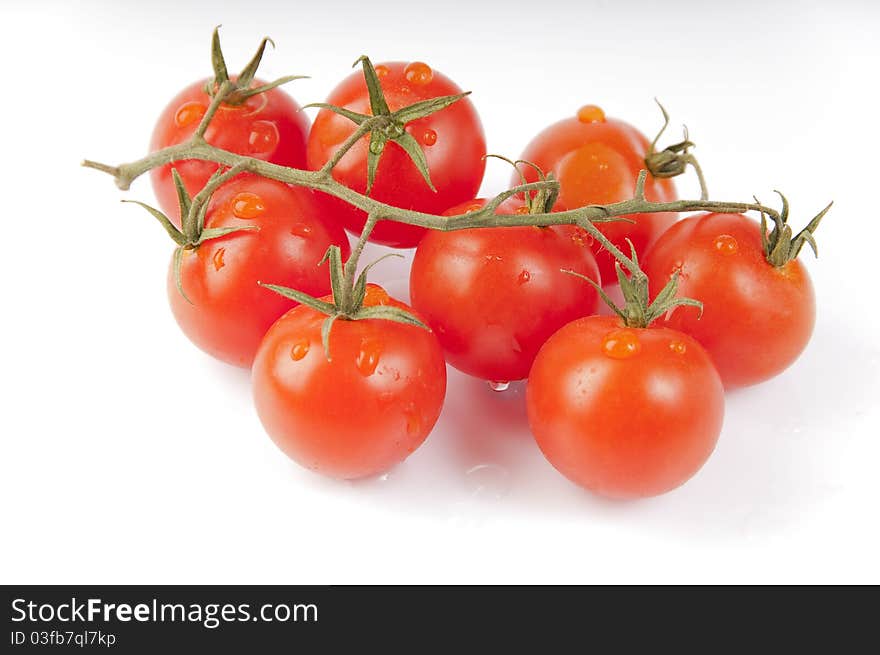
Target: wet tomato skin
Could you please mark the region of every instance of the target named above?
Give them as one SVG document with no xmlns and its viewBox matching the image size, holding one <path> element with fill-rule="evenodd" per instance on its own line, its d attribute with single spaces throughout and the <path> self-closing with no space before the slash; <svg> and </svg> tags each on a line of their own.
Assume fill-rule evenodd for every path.
<svg viewBox="0 0 880 655">
<path fill-rule="evenodd" d="M 296 303 L 258 285 L 259 281 L 293 287 L 313 295 L 329 293 L 330 285 L 326 267 L 319 267 L 318 263 L 331 243 L 339 245 L 345 257 L 350 252 L 347 237 L 338 225 L 322 220 L 311 191 L 256 176 L 239 176 L 222 186 L 212 197 L 206 217 L 206 228 L 253 226 L 258 230 L 235 233 L 207 241 L 194 250 L 185 251 L 181 267 L 182 287 L 189 301 L 180 294 L 177 288 L 172 264 L 168 268 L 167 289 L 171 309 L 181 329 L 194 344 L 218 359 L 237 366 L 249 367 L 263 336 L 272 323 Z"/>
<path fill-rule="evenodd" d="M 600 108 L 586 105 L 576 116 L 561 120 L 542 131 L 529 143 L 520 158 L 535 163 L 546 173 L 553 172 L 561 186 L 557 211 L 563 207 L 572 209 L 592 204 L 608 204 L 630 199 L 634 193 L 639 171 L 646 168 L 645 158 L 650 144 L 644 135 L 624 121 L 606 117 Z M 596 225 L 617 247 L 630 252 L 626 239 L 630 239 L 640 257 L 659 235 L 676 220 L 676 213 L 646 213 L 624 217 L 633 222 L 611 222 Z M 678 198 L 671 178 L 656 178 L 649 174 L 645 186 L 645 195 L 650 202 L 669 202 Z M 602 279 L 607 283 L 615 280 L 614 257 L 597 243 L 593 246 Z M 537 173 L 528 167 L 522 166 L 528 182 L 537 180 Z M 510 184 L 519 184 L 521 178 L 516 174 Z"/>
<path fill-rule="evenodd" d="M 529 424 L 539 446 L 552 465 L 576 484 L 606 497 L 628 499 L 658 495 L 678 487 L 694 475 L 712 453 L 722 426 L 724 402 L 722 383 L 707 354 L 693 338 L 669 328 L 626 329 L 617 317 L 591 316 L 569 323 L 550 338 L 536 357 L 527 385 L 527 407 Z"/>
<path fill-rule="evenodd" d="M 564 273 L 560 269 L 572 269 L 598 282 L 598 270 L 590 246 L 592 240 L 582 228 L 571 226 L 527 227 L 477 228 L 447 232 L 431 231 L 419 243 L 411 270 L 410 287 L 413 305 L 427 320 L 434 330 L 451 365 L 470 375 L 493 381 L 507 381 L 525 378 L 540 347 L 556 330 L 570 321 L 595 312 L 598 306 L 598 293 L 585 281 Z M 523 213 L 524 205 L 521 200 L 509 199 L 498 209 L 501 214 Z M 482 207 L 486 200 L 477 200 L 449 209 L 447 215 L 461 214 Z"/>
<path fill-rule="evenodd" d="M 222 104 L 212 119 L 205 134 L 208 143 L 222 149 L 285 166 L 306 168 L 306 141 L 309 128 L 308 117 L 290 95 L 279 87 L 251 97 L 241 105 Z M 154 129 L 150 145 L 151 152 L 184 142 L 193 135 L 211 100 L 205 89 L 206 79 L 187 87 L 171 100 L 161 114 Z M 160 208 L 178 224 L 180 219 L 177 195 L 172 176 L 172 168 L 177 168 L 190 195 L 196 195 L 219 167 L 216 163 L 197 160 L 183 160 L 151 170 L 151 180 Z M 253 86 L 263 85 L 263 81 L 255 80 Z"/>
<path fill-rule="evenodd" d="M 382 473 L 407 457 L 425 440 L 439 416 L 445 395 L 446 371 L 441 349 L 433 333 L 422 328 L 384 320 L 335 321 L 330 336 L 330 361 L 325 357 L 320 332 L 325 316 L 306 306 L 298 306 L 279 319 L 266 334 L 253 366 L 253 391 L 257 412 L 267 432 L 279 448 L 299 464 L 321 474 L 335 478 L 350 479 Z M 406 309 L 406 305 L 390 298 L 381 287 L 369 284 L 365 305 L 391 305 Z"/>
<path fill-rule="evenodd" d="M 388 142 L 381 157 L 370 196 L 379 201 L 398 207 L 427 213 L 440 214 L 449 207 L 473 198 L 479 189 L 485 168 L 486 143 L 480 119 L 472 102 L 466 97 L 432 115 L 409 123 L 406 129 L 422 147 L 436 192 L 430 189 L 407 154 L 396 143 Z M 386 62 L 375 66 L 390 109 L 394 111 L 408 105 L 435 97 L 458 94 L 463 92 L 451 79 L 419 62 Z M 316 171 L 327 162 L 356 128 L 353 122 L 328 110 L 321 110 L 316 117 L 308 138 L 308 166 Z M 341 160 L 333 170 L 333 177 L 339 182 L 361 193 L 366 190 L 369 137 L 364 137 Z M 357 72 L 344 79 L 331 93 L 326 102 L 364 114 L 370 114 L 368 92 L 362 73 Z M 371 241 L 395 247 L 414 248 L 425 232 L 424 228 L 385 221 L 377 224 L 370 236 Z M 337 216 L 347 230 L 359 235 L 367 218 L 364 212 L 332 196 L 319 194 L 330 214 Z"/>
<path fill-rule="evenodd" d="M 649 251 L 644 261 L 644 269 L 652 283 L 654 294 L 659 288 L 659 281 L 676 270 L 680 271 L 678 294 L 703 301 L 703 317 L 692 307 L 679 307 L 660 322 L 695 337 L 710 354 L 727 388 L 741 387 L 762 382 L 780 373 L 793 363 L 805 348 L 813 331 L 816 310 L 813 286 L 804 265 L 797 259 L 778 268 L 768 263 L 763 253 L 759 223 L 741 214 L 702 214 L 687 218 L 670 228 Z"/>
</svg>

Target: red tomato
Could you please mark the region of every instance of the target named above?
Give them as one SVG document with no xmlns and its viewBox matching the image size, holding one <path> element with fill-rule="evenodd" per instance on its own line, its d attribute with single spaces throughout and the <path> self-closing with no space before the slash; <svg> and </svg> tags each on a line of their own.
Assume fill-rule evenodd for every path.
<svg viewBox="0 0 880 655">
<path fill-rule="evenodd" d="M 213 118 L 205 134 L 206 140 L 212 145 L 225 150 L 286 166 L 304 168 L 306 163 L 305 151 L 309 120 L 298 104 L 283 90 L 275 88 L 251 97 L 240 105 L 222 104 Z M 154 129 L 150 148 L 151 152 L 184 142 L 191 138 L 212 99 L 205 91 L 206 80 L 201 80 L 184 89 L 164 109 Z M 197 160 L 184 160 L 153 169 L 150 175 L 160 208 L 179 225 L 179 207 L 171 170 L 176 167 L 190 195 L 194 195 L 201 190 L 218 167 L 215 163 Z M 265 83 L 258 80 L 254 80 L 252 88 Z"/>
<path fill-rule="evenodd" d="M 525 378 L 540 347 L 557 329 L 574 319 L 596 312 L 599 295 L 591 285 L 560 270 L 571 269 L 598 281 L 599 277 L 595 259 L 589 247 L 590 237 L 583 229 L 572 226 L 530 227 L 480 228 L 447 232 L 431 231 L 420 242 L 411 268 L 410 285 L 413 305 L 434 329 L 450 364 L 468 374 L 492 381 L 507 381 Z M 500 208 L 500 213 L 526 213 L 522 200 L 511 199 Z M 480 199 L 448 210 L 448 216 L 481 208 L 486 201 Z"/>
<path fill-rule="evenodd" d="M 609 204 L 633 198 L 639 171 L 644 169 L 649 142 L 637 129 L 622 121 L 607 117 L 597 106 L 588 105 L 581 108 L 576 116 L 555 123 L 536 136 L 529 144 L 520 158 L 537 164 L 545 173 L 553 172 L 560 184 L 559 206 L 573 209 L 593 204 Z M 650 213 L 624 217 L 636 223 L 617 222 L 598 224 L 598 228 L 614 245 L 628 253 L 630 249 L 625 239 L 630 239 L 641 257 L 647 247 L 677 218 L 675 213 Z M 649 174 L 645 186 L 645 196 L 649 201 L 666 202 L 676 200 L 676 192 L 672 180 L 655 178 Z M 593 246 L 602 279 L 609 283 L 616 279 L 613 256 L 596 242 Z M 529 182 L 537 181 L 537 172 L 523 165 L 522 170 Z M 520 179 L 517 173 L 511 183 L 519 185 Z"/>
<path fill-rule="evenodd" d="M 278 320 L 266 334 L 253 366 L 253 391 L 258 415 L 273 441 L 290 457 L 306 468 L 333 477 L 350 479 L 381 473 L 404 459 L 424 441 L 439 416 L 446 390 L 446 370 L 441 350 L 435 336 L 426 329 L 387 320 L 336 320 L 329 335 L 330 361 L 322 348 L 321 328 L 326 316 L 306 306 L 298 306 Z M 407 306 L 391 298 L 380 286 L 368 285 L 364 306 L 389 305 L 409 310 Z"/>
<path fill-rule="evenodd" d="M 469 99 L 465 98 L 431 115 L 411 122 L 405 128 L 423 147 L 431 178 L 437 192 L 432 191 L 406 153 L 396 143 L 388 142 L 380 160 L 370 195 L 374 199 L 402 208 L 437 214 L 454 205 L 472 199 L 480 188 L 485 166 L 486 144 L 481 124 L 475 108 Z M 388 62 L 375 67 L 391 111 L 428 99 L 461 93 L 461 89 L 447 77 L 420 62 Z M 308 164 L 311 169 L 321 169 L 356 128 L 353 122 L 326 109 L 318 113 L 308 138 Z M 369 137 L 365 137 L 340 160 L 333 170 L 334 179 L 363 194 L 366 190 Z M 332 92 L 326 102 L 364 114 L 371 114 L 367 88 L 362 74 L 358 71 L 345 79 Z M 415 246 L 425 232 L 424 228 L 385 221 L 378 224 L 371 234 L 370 241 L 403 248 Z M 327 214 L 337 216 L 348 230 L 360 235 L 367 217 L 363 212 L 334 197 L 321 195 L 329 208 Z"/>
<path fill-rule="evenodd" d="M 592 316 L 569 323 L 550 338 L 539 353 L 530 372 L 527 389 L 528 421 L 538 444 L 550 463 L 576 484 L 602 495 L 615 498 L 633 498 L 657 495 L 678 487 L 695 474 L 713 451 L 722 426 L 724 401 L 722 384 L 706 352 L 692 337 L 668 328 L 627 329 L 617 317 Z"/>
<path fill-rule="evenodd" d="M 172 265 L 168 275 L 168 291 L 171 308 L 180 327 L 192 342 L 216 358 L 243 367 L 250 366 L 262 337 L 275 320 L 297 304 L 257 285 L 260 281 L 290 286 L 313 295 L 327 294 L 330 287 L 327 269 L 317 265 L 331 244 L 338 244 L 346 257 L 349 251 L 347 238 L 339 226 L 322 220 L 312 194 L 309 190 L 254 176 L 242 175 L 223 185 L 212 197 L 206 217 L 206 227 L 257 226 L 258 230 L 234 233 L 207 241 L 195 249 L 184 252 L 181 268 L 182 288 L 191 303 L 178 292 Z"/>
<path fill-rule="evenodd" d="M 680 271 L 678 294 L 703 301 L 703 317 L 692 307 L 680 307 L 664 320 L 666 325 L 685 332 L 697 339 L 710 354 L 726 387 L 730 388 L 758 383 L 778 374 L 794 362 L 809 341 L 815 321 L 815 299 L 811 282 L 804 266 L 798 259 L 777 268 L 768 262 L 763 253 L 759 224 L 741 214 L 703 214 L 687 218 L 669 229 L 648 252 L 643 267 L 651 280 L 659 282 L 675 270 Z"/>
</svg>

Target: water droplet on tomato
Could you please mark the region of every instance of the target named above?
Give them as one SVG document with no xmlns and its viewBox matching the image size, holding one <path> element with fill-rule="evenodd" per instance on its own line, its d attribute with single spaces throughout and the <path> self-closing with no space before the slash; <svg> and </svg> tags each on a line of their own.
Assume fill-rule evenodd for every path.
<svg viewBox="0 0 880 655">
<path fill-rule="evenodd" d="M 502 392 L 507 390 L 510 385 L 509 381 L 489 381 L 488 384 L 491 389 L 496 392 Z"/>
<path fill-rule="evenodd" d="M 279 133 L 276 125 L 273 121 L 259 120 L 252 124 L 248 139 L 249 151 L 253 154 L 271 154 L 277 147 L 279 140 Z"/>
<path fill-rule="evenodd" d="M 669 348 L 675 353 L 681 355 L 685 354 L 687 350 L 687 345 L 683 342 L 678 340 L 674 340 L 669 343 Z"/>
<path fill-rule="evenodd" d="M 525 284 L 529 282 L 531 278 L 530 272 L 526 270 L 522 270 L 517 278 L 517 284 L 521 285 Z"/>
<path fill-rule="evenodd" d="M 360 373 L 366 377 L 370 376 L 374 374 L 378 365 L 382 349 L 382 343 L 376 340 L 368 338 L 364 338 L 361 343 L 361 347 L 356 359 L 356 365 Z"/>
<path fill-rule="evenodd" d="M 716 250 L 725 255 L 734 255 L 738 250 L 738 243 L 735 237 L 726 234 L 722 234 L 715 239 L 714 244 Z"/>
<path fill-rule="evenodd" d="M 218 248 L 215 252 L 212 258 L 212 262 L 215 269 L 217 272 L 225 266 L 224 258 L 225 254 L 225 248 Z"/>
<path fill-rule="evenodd" d="M 615 359 L 625 359 L 637 355 L 641 349 L 640 341 L 636 330 L 624 328 L 615 330 L 606 335 L 602 344 L 603 352 L 608 356 Z"/>
<path fill-rule="evenodd" d="M 374 67 L 377 76 L 381 78 L 387 76 L 389 72 L 389 68 L 383 64 L 379 64 Z"/>
<path fill-rule="evenodd" d="M 296 223 L 291 226 L 290 231 L 291 234 L 298 237 L 305 238 L 309 237 L 313 231 L 312 227 L 303 223 Z"/>
<path fill-rule="evenodd" d="M 529 214 L 529 208 L 526 206 L 520 206 L 522 207 L 518 207 L 513 211 L 517 215 L 525 215 Z"/>
<path fill-rule="evenodd" d="M 293 344 L 290 351 L 290 356 L 292 360 L 297 361 L 302 360 L 308 352 L 310 347 L 310 340 L 303 338 Z"/>
<path fill-rule="evenodd" d="M 438 136 L 436 131 L 432 129 L 426 128 L 422 135 L 422 142 L 425 146 L 429 147 L 435 145 L 437 141 Z"/>
<path fill-rule="evenodd" d="M 416 61 L 408 64 L 405 68 L 404 73 L 407 81 L 413 84 L 422 86 L 430 83 L 433 78 L 433 70 L 425 63 Z"/>
<path fill-rule="evenodd" d="M 412 437 L 417 437 L 420 433 L 422 425 L 422 419 L 420 413 L 413 407 L 409 407 L 404 413 L 406 420 L 406 430 L 408 435 Z"/>
<path fill-rule="evenodd" d="M 194 101 L 183 104 L 177 111 L 174 118 L 175 124 L 180 128 L 199 123 L 206 112 L 206 106 L 200 103 Z"/>
<path fill-rule="evenodd" d="M 580 122 L 585 124 L 594 123 L 602 123 L 606 122 L 606 117 L 604 111 L 599 107 L 595 105 L 585 105 L 580 108 L 577 113 L 577 117 Z"/>
<path fill-rule="evenodd" d="M 245 219 L 253 219 L 259 216 L 266 210 L 262 199 L 259 195 L 248 192 L 243 192 L 238 194 L 233 198 L 232 205 L 233 214 L 238 218 Z"/>
<path fill-rule="evenodd" d="M 480 210 L 483 208 L 483 204 L 476 202 L 478 203 L 473 203 L 468 206 L 465 211 L 465 213 L 475 212 Z"/>
<path fill-rule="evenodd" d="M 591 235 L 581 228 L 577 228 L 571 235 L 571 239 L 574 244 L 581 247 L 589 247 L 593 245 L 593 238 Z"/>
</svg>

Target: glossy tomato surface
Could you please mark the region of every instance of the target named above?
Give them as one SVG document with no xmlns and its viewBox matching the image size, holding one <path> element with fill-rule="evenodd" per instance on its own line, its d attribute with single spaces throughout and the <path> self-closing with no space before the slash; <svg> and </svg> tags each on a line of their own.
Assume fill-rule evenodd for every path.
<svg viewBox="0 0 880 655">
<path fill-rule="evenodd" d="M 593 316 L 569 323 L 550 338 L 536 357 L 527 385 L 528 422 L 541 450 L 553 466 L 573 482 L 600 495 L 621 499 L 654 496 L 678 487 L 698 472 L 713 450 L 722 426 L 724 401 L 722 384 L 706 352 L 692 337 L 668 328 L 631 329 L 623 326 L 619 318 Z"/>
<path fill-rule="evenodd" d="M 241 105 L 222 104 L 212 119 L 205 134 L 207 142 L 221 149 L 286 166 L 306 168 L 306 141 L 310 122 L 298 104 L 283 89 L 275 88 L 251 97 Z M 171 100 L 160 116 L 153 132 L 150 147 L 151 152 L 186 141 L 192 136 L 211 102 L 211 98 L 205 91 L 206 79 L 188 86 Z M 153 169 L 151 175 L 154 191 L 161 209 L 176 222 L 179 222 L 179 210 L 176 190 L 172 178 L 172 168 L 177 168 L 190 195 L 195 195 L 219 167 L 215 163 L 197 160 L 184 160 Z M 252 86 L 263 85 L 263 81 L 255 80 Z"/>
<path fill-rule="evenodd" d="M 552 172 L 560 182 L 559 208 L 574 209 L 593 204 L 609 204 L 633 198 L 639 171 L 646 168 L 645 158 L 650 144 L 643 134 L 625 122 L 607 117 L 599 107 L 589 105 L 581 108 L 577 115 L 555 123 L 536 136 L 528 145 L 520 158 L 535 163 L 546 173 Z M 618 222 L 597 224 L 598 229 L 615 245 L 628 254 L 630 249 L 625 239 L 630 239 L 640 257 L 659 235 L 677 219 L 675 213 L 648 213 L 625 217 L 634 223 Z M 672 179 L 658 179 L 649 174 L 645 186 L 645 196 L 649 201 L 666 202 L 677 199 Z M 607 283 L 615 281 L 614 257 L 597 242 L 593 246 L 602 279 Z M 532 168 L 522 166 L 527 181 L 535 181 L 538 175 Z M 520 177 L 515 175 L 511 184 L 520 184 Z"/>
<path fill-rule="evenodd" d="M 679 272 L 679 295 L 695 298 L 703 303 L 703 314 L 690 307 L 679 307 L 662 321 L 668 326 L 686 332 L 698 340 L 710 354 L 726 386 L 730 388 L 755 384 L 777 375 L 795 361 L 809 341 L 815 322 L 815 299 L 812 284 L 805 268 L 798 259 L 777 268 L 766 260 L 762 249 L 760 224 L 741 214 L 702 214 L 687 218 L 670 228 L 649 251 L 643 266 L 654 286 L 675 271 Z"/>
<path fill-rule="evenodd" d="M 288 456 L 305 467 L 327 476 L 349 479 L 381 473 L 406 458 L 425 440 L 440 414 L 446 390 L 446 372 L 442 351 L 433 333 L 422 328 L 385 320 L 335 320 L 330 335 L 330 361 L 322 348 L 321 327 L 327 317 L 306 306 L 299 306 L 279 319 L 266 334 L 253 367 L 253 392 L 258 414 L 270 437 Z M 406 305 L 391 298 L 379 287 L 369 284 L 364 305 L 391 305 L 406 309 Z"/>
<path fill-rule="evenodd" d="M 482 127 L 474 105 L 467 97 L 432 115 L 409 123 L 406 129 L 422 147 L 436 192 L 432 191 L 406 153 L 396 143 L 388 142 L 382 155 L 370 195 L 375 199 L 397 207 L 436 214 L 475 196 L 481 183 L 485 166 L 486 145 Z M 461 93 L 461 89 L 449 78 L 421 62 L 388 62 L 375 67 L 391 111 L 428 99 Z M 357 127 L 353 122 L 328 110 L 321 110 L 316 117 L 308 138 L 308 166 L 313 169 L 320 169 Z M 369 137 L 364 137 L 341 160 L 332 173 L 336 180 L 361 193 L 366 191 Z M 358 72 L 348 77 L 331 92 L 326 102 L 364 114 L 371 114 L 367 89 L 362 73 Z M 425 232 L 424 228 L 380 221 L 371 234 L 371 241 L 397 247 L 414 247 Z M 331 196 L 321 195 L 332 213 L 350 231 L 359 235 L 367 218 L 363 212 Z"/>
<path fill-rule="evenodd" d="M 411 270 L 410 287 L 413 305 L 434 329 L 450 364 L 468 374 L 489 380 L 503 382 L 525 378 L 540 347 L 556 330 L 575 318 L 595 313 L 598 305 L 598 293 L 586 281 L 564 273 L 562 269 L 573 270 L 598 282 L 598 270 L 590 246 L 591 239 L 583 229 L 571 226 L 529 227 L 479 228 L 447 232 L 431 231 L 419 243 Z M 449 209 L 449 216 L 481 208 L 486 200 L 478 200 Z M 499 213 L 523 213 L 523 202 L 512 198 L 500 207 Z"/>
<path fill-rule="evenodd" d="M 331 244 L 338 244 L 346 257 L 349 251 L 347 237 L 337 224 L 322 220 L 312 192 L 263 178 L 248 175 L 237 177 L 221 187 L 212 197 L 206 217 L 206 228 L 252 226 L 259 229 L 239 232 L 207 241 L 195 249 L 184 252 L 181 268 L 182 288 L 189 301 L 180 294 L 176 286 L 173 265 L 169 267 L 167 286 L 171 309 L 182 330 L 193 343 L 218 359 L 243 367 L 250 366 L 261 339 L 273 322 L 296 303 L 258 285 L 262 282 L 289 286 L 313 295 L 327 294 L 330 288 L 328 270 L 317 265 Z"/>
</svg>

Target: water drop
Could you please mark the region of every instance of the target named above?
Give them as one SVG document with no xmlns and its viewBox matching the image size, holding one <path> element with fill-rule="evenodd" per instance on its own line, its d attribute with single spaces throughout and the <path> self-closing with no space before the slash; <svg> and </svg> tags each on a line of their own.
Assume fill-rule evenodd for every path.
<svg viewBox="0 0 880 655">
<path fill-rule="evenodd" d="M 253 123 L 251 127 L 251 131 L 248 138 L 249 149 L 252 154 L 271 154 L 276 148 L 279 141 L 279 133 L 276 125 L 273 121 L 258 120 Z"/>
<path fill-rule="evenodd" d="M 313 230 L 311 226 L 301 223 L 294 223 L 290 229 L 290 233 L 295 236 L 306 238 L 310 236 Z"/>
<path fill-rule="evenodd" d="M 491 389 L 496 392 L 502 392 L 507 390 L 510 385 L 510 381 L 489 381 L 488 384 Z"/>
<path fill-rule="evenodd" d="M 232 201 L 232 207 L 233 213 L 237 218 L 246 219 L 253 219 L 259 216 L 265 211 L 265 207 L 262 198 L 256 194 L 248 192 L 243 192 L 236 195 Z"/>
<path fill-rule="evenodd" d="M 433 78 L 433 70 L 426 64 L 422 62 L 411 62 L 405 68 L 404 73 L 407 80 L 412 84 L 423 86 L 429 84 Z"/>
<path fill-rule="evenodd" d="M 374 339 L 364 338 L 361 343 L 361 347 L 356 359 L 356 365 L 361 374 L 368 377 L 374 374 L 378 365 L 382 348 L 382 343 Z"/>
<path fill-rule="evenodd" d="M 422 419 L 420 413 L 414 408 L 409 408 L 404 413 L 406 420 L 406 430 L 408 435 L 412 437 L 417 437 L 420 433 L 422 425 Z"/>
<path fill-rule="evenodd" d="M 215 269 L 217 272 L 225 266 L 224 258 L 225 254 L 225 248 L 218 248 L 215 252 L 212 258 L 212 262 Z"/>
<path fill-rule="evenodd" d="M 578 110 L 577 115 L 578 120 L 582 123 L 588 124 L 591 123 L 602 123 L 606 122 L 606 117 L 604 111 L 599 107 L 595 105 L 585 105 Z"/>
<path fill-rule="evenodd" d="M 669 343 L 669 348 L 675 353 L 681 355 L 685 354 L 687 350 L 687 345 L 683 342 L 678 340 L 674 340 Z"/>
<path fill-rule="evenodd" d="M 517 285 L 523 285 L 529 282 L 531 278 L 529 271 L 524 269 L 520 273 L 517 278 Z"/>
<path fill-rule="evenodd" d="M 302 338 L 294 343 L 290 351 L 290 356 L 292 360 L 297 361 L 302 360 L 308 352 L 310 347 L 310 342 L 307 338 Z"/>
<path fill-rule="evenodd" d="M 187 102 L 179 108 L 175 114 L 174 120 L 176 125 L 181 128 L 190 125 L 195 124 L 200 121 L 206 112 L 206 108 L 203 104 L 196 102 Z"/>
<path fill-rule="evenodd" d="M 387 76 L 389 72 L 389 68 L 383 64 L 379 64 L 374 67 L 377 76 L 381 78 Z"/>
<path fill-rule="evenodd" d="M 435 145 L 437 141 L 438 137 L 437 133 L 434 129 L 426 128 L 422 135 L 422 142 L 425 146 L 429 147 Z"/>
<path fill-rule="evenodd" d="M 637 355 L 641 349 L 641 345 L 638 335 L 634 330 L 625 328 L 614 330 L 606 335 L 603 342 L 603 350 L 606 355 L 615 359 L 625 359 Z"/>
<path fill-rule="evenodd" d="M 716 250 L 725 255 L 734 255 L 738 250 L 738 243 L 735 237 L 726 234 L 722 234 L 715 239 L 714 244 Z"/>
</svg>

